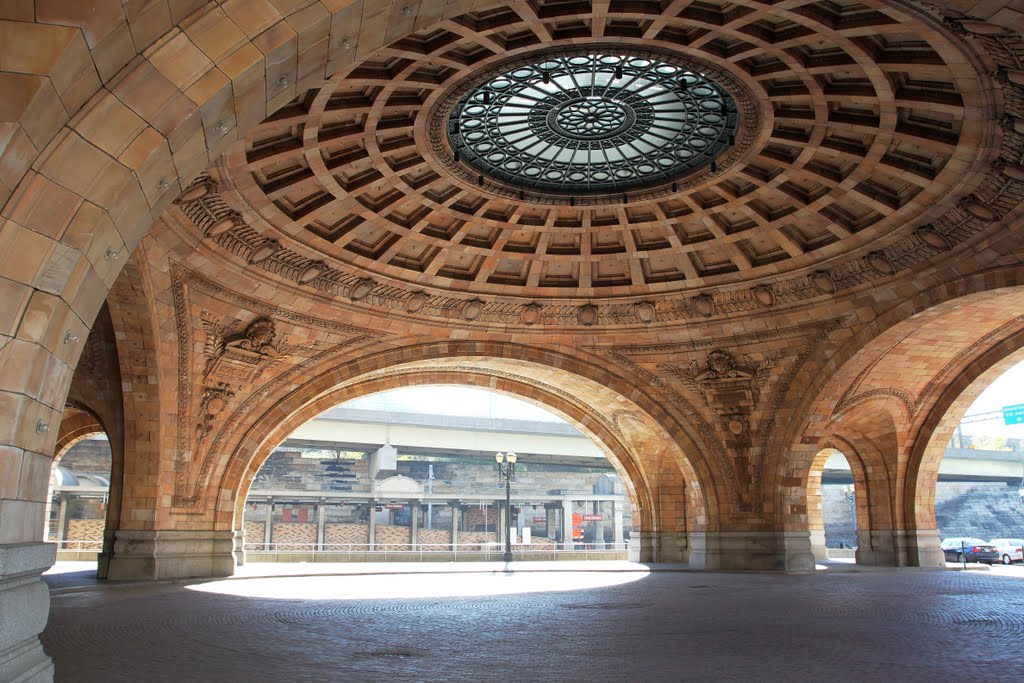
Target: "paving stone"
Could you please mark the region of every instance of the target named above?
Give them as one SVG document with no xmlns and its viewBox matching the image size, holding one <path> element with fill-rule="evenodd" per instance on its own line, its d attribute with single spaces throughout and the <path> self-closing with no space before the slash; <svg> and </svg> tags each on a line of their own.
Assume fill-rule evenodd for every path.
<svg viewBox="0 0 1024 683">
<path fill-rule="evenodd" d="M 623 571 L 574 571 L 561 562 L 559 570 L 506 573 L 494 566 L 485 573 L 394 574 L 241 579 L 189 585 L 111 585 L 57 590 L 42 641 L 56 664 L 57 681 L 208 680 L 322 681 L 326 680 L 453 681 L 723 681 L 1006 680 L 1024 667 L 1019 645 L 1024 634 L 1024 570 L 1015 577 L 952 571 L 819 572 L 806 575 Z"/>
</svg>

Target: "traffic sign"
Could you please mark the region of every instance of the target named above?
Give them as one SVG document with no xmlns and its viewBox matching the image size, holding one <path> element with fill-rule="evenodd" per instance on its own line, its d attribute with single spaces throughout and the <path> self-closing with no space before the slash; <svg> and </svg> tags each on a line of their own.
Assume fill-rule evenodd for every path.
<svg viewBox="0 0 1024 683">
<path fill-rule="evenodd" d="M 1003 420 L 1006 425 L 1024 424 L 1024 404 L 1019 404 L 1015 405 L 1002 407 Z"/>
</svg>

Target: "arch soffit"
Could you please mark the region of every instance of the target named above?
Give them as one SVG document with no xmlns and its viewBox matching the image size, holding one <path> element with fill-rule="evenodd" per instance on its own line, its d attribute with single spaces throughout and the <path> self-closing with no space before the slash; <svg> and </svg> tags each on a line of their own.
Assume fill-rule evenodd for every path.
<svg viewBox="0 0 1024 683">
<path fill-rule="evenodd" d="M 506 374 L 523 379 L 528 377 L 521 371 L 524 366 L 532 366 L 535 371 L 530 379 L 542 382 L 542 386 L 557 387 L 569 378 L 588 383 L 594 391 L 606 391 L 608 395 L 636 406 L 656 424 L 661 425 L 692 454 L 691 461 L 699 468 L 702 454 L 686 429 L 656 396 L 650 396 L 650 389 L 637 386 L 604 367 L 558 351 L 509 343 L 470 341 L 466 342 L 433 342 L 390 349 L 328 368 L 286 396 L 274 402 L 274 414 L 292 414 L 308 403 L 339 387 L 375 373 L 382 373 L 396 367 L 421 363 L 424 369 L 437 368 L 439 363 L 475 362 L 480 364 L 469 369 L 479 370 L 488 368 L 490 364 L 507 364 L 509 368 L 490 367 L 496 372 L 507 370 Z M 266 419 L 256 419 L 252 428 L 241 438 L 238 447 L 241 452 L 255 449 L 266 437 Z"/>
<path fill-rule="evenodd" d="M 921 414 L 921 407 L 914 405 L 914 397 L 893 387 L 897 391 L 876 391 L 857 393 L 850 390 L 865 379 L 861 374 L 882 362 L 888 350 L 900 343 L 913 340 L 913 325 L 918 316 L 937 318 L 969 309 L 970 305 L 1003 295 L 1024 297 L 1024 266 L 1011 266 L 968 276 L 921 292 L 913 298 L 895 305 L 852 334 L 845 328 L 834 331 L 813 358 L 809 360 L 793 382 L 787 397 L 797 406 L 790 429 L 775 436 L 771 453 L 788 453 L 792 447 L 805 452 L 808 444 L 820 444 L 831 428 L 840 401 L 846 393 L 845 412 L 850 412 L 855 405 L 864 402 L 877 405 L 879 401 L 900 405 L 896 411 L 910 418 Z M 955 368 L 943 368 L 943 375 L 955 376 Z M 998 344 L 998 338 L 986 340 L 991 344 Z M 946 326 L 956 323 L 947 317 Z"/>
<path fill-rule="evenodd" d="M 910 445 L 906 482 L 906 501 L 913 509 L 907 511 L 910 518 L 920 521 L 922 514 L 933 521 L 933 509 L 917 509 L 918 491 L 937 481 L 938 470 L 946 445 L 963 416 L 976 398 L 993 382 L 1009 369 L 1024 360 L 1024 328 L 1006 337 L 987 349 L 959 371 L 956 378 L 932 403 L 928 412 L 921 420 L 918 429 L 918 436 Z"/>
<path fill-rule="evenodd" d="M 886 454 L 895 451 L 899 444 L 900 428 L 898 410 L 894 420 L 893 406 L 882 404 L 870 410 L 864 407 L 849 419 L 835 425 L 820 442 L 820 446 L 810 458 L 808 465 L 802 472 L 801 487 L 806 487 L 809 480 L 815 474 L 820 475 L 828 458 L 835 453 L 839 453 L 846 459 L 859 492 L 869 496 L 888 495 L 888 475 L 895 470 L 897 463 L 886 460 Z M 867 491 L 869 480 L 874 491 Z M 882 472 L 886 476 L 877 476 Z"/>
<path fill-rule="evenodd" d="M 54 465 L 78 442 L 94 434 L 108 432 L 99 417 L 89 408 L 76 402 L 69 402 L 66 406 L 61 418 L 60 426 L 54 450 Z"/>
<path fill-rule="evenodd" d="M 776 507 L 784 517 L 789 507 L 786 502 L 801 497 L 814 457 L 830 436 L 838 432 L 834 413 L 844 394 L 852 394 L 857 400 L 847 400 L 848 426 L 858 415 L 884 411 L 896 425 L 907 427 L 902 433 L 904 439 L 920 428 L 932 411 L 930 407 L 942 390 L 942 385 L 926 386 L 931 395 L 916 397 L 915 410 L 908 411 L 909 396 L 893 392 L 876 392 L 859 398 L 852 390 L 864 369 L 879 366 L 890 348 L 912 339 L 915 319 L 930 321 L 944 318 L 947 329 L 955 325 L 954 315 L 964 315 L 975 304 L 987 302 L 997 297 L 1024 297 L 1024 266 L 1011 266 L 972 275 L 926 290 L 909 300 L 892 307 L 844 341 L 837 342 L 844 330 L 832 332 L 833 344 L 823 344 L 815 362 L 808 362 L 802 376 L 794 381 L 788 397 L 797 405 L 790 429 L 774 436 L 765 470 L 779 485 L 766 481 L 766 491 L 780 503 Z M 966 364 L 989 348 L 1000 344 L 999 334 L 1010 335 L 1005 323 L 983 333 L 972 349 L 965 349 L 942 368 L 942 376 L 955 383 Z M 914 505 L 915 496 L 912 490 L 902 497 L 902 505 Z M 912 467 L 922 458 L 919 452 L 906 455 Z M 913 486 L 918 476 L 908 476 L 906 486 Z M 803 395 L 796 393 L 801 386 L 810 386 Z M 920 450 L 920 440 L 914 438 L 911 443 Z M 1024 310 L 1024 305 L 1016 305 L 1015 310 Z"/>
<path fill-rule="evenodd" d="M 159 376 L 159 340 L 154 293 L 144 247 L 140 245 L 139 249 L 128 259 L 111 289 L 106 301 L 115 335 L 116 349 L 122 384 L 132 390 L 121 392 L 126 415 L 140 416 L 145 415 L 149 418 L 158 419 L 159 415 L 151 415 L 153 408 L 159 404 L 161 390 L 166 392 L 169 387 L 160 387 L 161 383 L 153 382 L 151 378 Z"/>
</svg>

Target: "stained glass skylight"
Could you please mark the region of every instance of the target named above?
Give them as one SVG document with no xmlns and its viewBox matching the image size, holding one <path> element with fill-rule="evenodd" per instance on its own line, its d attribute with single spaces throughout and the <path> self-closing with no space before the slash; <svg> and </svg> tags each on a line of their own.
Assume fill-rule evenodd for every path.
<svg viewBox="0 0 1024 683">
<path fill-rule="evenodd" d="M 448 120 L 448 138 L 458 159 L 486 175 L 522 189 L 571 195 L 614 193 L 666 183 L 710 164 L 735 138 L 738 118 L 734 102 L 724 90 L 705 75 L 660 59 L 594 51 L 589 54 L 541 57 L 536 63 L 519 66 L 493 77 L 471 90 L 453 109 Z"/>
</svg>

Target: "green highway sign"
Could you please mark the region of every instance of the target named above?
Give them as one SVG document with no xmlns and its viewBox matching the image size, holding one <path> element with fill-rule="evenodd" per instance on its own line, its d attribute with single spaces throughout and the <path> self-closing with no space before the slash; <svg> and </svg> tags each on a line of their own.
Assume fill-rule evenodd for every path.
<svg viewBox="0 0 1024 683">
<path fill-rule="evenodd" d="M 1006 406 L 1002 407 L 1002 411 L 1004 422 L 1007 425 L 1024 424 L 1024 404 L 1017 404 L 1019 405 Z"/>
</svg>

